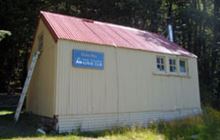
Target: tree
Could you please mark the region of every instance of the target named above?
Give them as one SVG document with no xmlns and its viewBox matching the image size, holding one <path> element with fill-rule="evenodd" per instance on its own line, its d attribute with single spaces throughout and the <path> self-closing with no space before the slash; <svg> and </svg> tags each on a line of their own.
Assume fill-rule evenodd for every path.
<svg viewBox="0 0 220 140">
<path fill-rule="evenodd" d="M 0 41 L 6 37 L 7 36 L 11 36 L 11 32 L 9 31 L 4 30 L 0 30 Z"/>
</svg>

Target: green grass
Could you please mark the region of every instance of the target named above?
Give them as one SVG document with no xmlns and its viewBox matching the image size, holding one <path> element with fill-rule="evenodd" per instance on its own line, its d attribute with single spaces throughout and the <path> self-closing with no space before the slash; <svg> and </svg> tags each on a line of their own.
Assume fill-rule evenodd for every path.
<svg viewBox="0 0 220 140">
<path fill-rule="evenodd" d="M 1 110 L 0 112 L 0 116 L 5 115 L 12 114 L 13 112 L 14 111 L 5 110 Z"/>
<path fill-rule="evenodd" d="M 13 119 L 13 114 L 4 115 L 0 115 L 0 139 L 12 139 L 16 140 L 20 139 L 33 140 L 31 139 L 38 140 L 44 139 L 49 140 L 85 140 L 89 139 L 94 140 L 106 140 L 104 139 L 113 140 L 139 140 L 137 139 L 144 140 L 195 140 L 193 139 L 202 140 L 220 140 L 220 111 L 217 111 L 211 108 L 207 107 L 203 109 L 203 115 L 201 115 L 184 119 L 167 122 L 163 122 L 163 121 L 155 123 L 150 124 L 148 128 L 135 127 L 129 128 L 117 128 L 110 130 L 94 132 L 76 132 L 68 134 L 61 134 L 63 135 L 54 134 L 40 135 L 36 134 L 36 129 L 39 127 L 37 122 L 39 121 L 38 118 L 31 115 L 26 114 L 22 114 L 21 119 L 18 124 L 14 124 Z M 7 111 L 2 111 L 0 114 L 6 114 Z"/>
</svg>

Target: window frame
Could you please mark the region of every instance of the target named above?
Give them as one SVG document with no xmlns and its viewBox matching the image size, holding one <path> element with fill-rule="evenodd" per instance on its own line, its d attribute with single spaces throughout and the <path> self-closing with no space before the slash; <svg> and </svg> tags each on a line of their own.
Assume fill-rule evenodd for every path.
<svg viewBox="0 0 220 140">
<path fill-rule="evenodd" d="M 159 73 L 164 73 L 165 74 L 167 70 L 166 63 L 166 57 L 162 55 L 157 55 L 156 58 L 156 66 L 155 64 L 156 72 Z M 158 63 L 158 58 L 163 60 L 163 63 Z M 163 64 L 163 70 L 159 69 L 158 66 L 158 65 L 162 66 Z"/>
<path fill-rule="evenodd" d="M 171 74 L 178 74 L 178 64 L 177 66 L 178 59 L 174 57 L 168 57 L 168 72 Z M 170 64 L 170 60 L 175 60 L 175 64 L 176 65 Z M 171 67 L 174 67 L 175 66 L 175 71 L 171 71 Z"/>
<path fill-rule="evenodd" d="M 155 60 L 153 64 L 154 70 L 153 69 L 153 74 L 157 75 L 168 76 L 186 77 L 190 78 L 189 71 L 189 59 L 188 57 L 180 56 L 165 55 L 161 54 L 162 55 L 155 55 Z M 165 61 L 163 61 L 164 66 L 164 70 L 160 70 L 158 67 L 158 60 L 156 59 L 161 58 Z M 180 61 L 184 61 L 185 62 L 186 72 L 180 72 Z M 172 65 L 176 67 L 175 71 L 170 71 L 170 59 L 173 60 L 175 60 L 175 65 L 171 64 Z"/>
<path fill-rule="evenodd" d="M 189 72 L 188 59 L 184 58 L 179 58 L 178 64 L 179 70 L 179 75 L 187 76 Z M 181 72 L 180 61 L 184 61 L 185 63 L 185 72 Z"/>
</svg>

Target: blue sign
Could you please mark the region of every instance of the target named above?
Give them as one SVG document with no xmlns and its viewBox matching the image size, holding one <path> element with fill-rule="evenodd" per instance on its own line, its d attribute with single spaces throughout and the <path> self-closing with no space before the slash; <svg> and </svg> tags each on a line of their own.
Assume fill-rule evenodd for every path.
<svg viewBox="0 0 220 140">
<path fill-rule="evenodd" d="M 100 52 L 90 51 L 83 50 L 73 49 L 72 54 L 72 64 L 74 67 L 85 68 L 99 69 L 102 70 L 104 69 L 104 53 Z"/>
</svg>

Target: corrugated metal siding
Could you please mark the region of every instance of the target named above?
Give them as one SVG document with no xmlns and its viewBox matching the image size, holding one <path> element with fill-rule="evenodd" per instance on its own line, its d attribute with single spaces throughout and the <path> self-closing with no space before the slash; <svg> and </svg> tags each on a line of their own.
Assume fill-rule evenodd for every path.
<svg viewBox="0 0 220 140">
<path fill-rule="evenodd" d="M 165 38 L 159 35 L 152 33 L 140 30 L 133 28 L 101 22 L 84 19 L 57 14 L 46 12 L 41 11 L 41 17 L 50 30 L 55 39 L 55 40 L 62 39 L 77 41 L 85 43 L 90 43 L 102 45 L 115 46 L 125 48 L 140 50 L 148 51 L 153 52 L 171 54 L 176 55 L 180 55 L 192 57 L 196 57 L 195 55 L 189 52 L 176 44 L 169 41 Z"/>
<path fill-rule="evenodd" d="M 60 133 L 65 132 L 69 132 L 80 129 L 82 131 L 90 131 L 108 129 L 113 128 L 119 126 L 119 127 L 136 125 L 137 126 L 147 126 L 148 123 L 153 121 L 164 120 L 171 120 L 173 119 L 186 117 L 190 115 L 195 115 L 201 113 L 201 111 L 198 107 L 194 109 L 184 109 L 176 111 L 161 111 L 155 112 L 151 111 L 147 112 L 129 113 L 111 114 L 104 114 L 84 115 L 67 115 L 63 116 L 63 115 L 59 116 L 59 124 L 58 122 L 59 127 L 58 130 Z"/>
<path fill-rule="evenodd" d="M 56 68 L 56 45 L 50 33 L 46 27 L 41 20 L 39 22 L 38 29 L 36 34 L 34 43 L 32 49 L 32 54 L 36 51 L 38 44 L 38 36 L 42 34 L 44 39 L 43 40 L 43 46 L 42 51 L 36 65 L 32 78 L 27 96 L 27 110 L 39 115 L 51 117 L 54 115 L 55 111 L 55 94 L 56 72 L 55 74 Z M 29 63 L 32 58 L 30 56 Z"/>
<path fill-rule="evenodd" d="M 96 113 L 109 111 L 110 112 L 116 112 L 117 110 L 116 105 L 117 107 L 117 88 L 116 77 L 111 75 L 116 75 L 115 60 L 112 61 L 111 57 L 114 55 L 114 48 L 108 47 L 102 47 L 101 50 L 98 48 L 92 50 L 96 50 L 105 52 L 105 64 L 109 64 L 105 66 L 104 71 L 98 70 L 73 68 L 71 59 L 73 46 L 70 42 L 69 46 L 64 46 L 58 42 L 58 44 L 63 46 L 58 46 L 58 61 L 57 69 L 58 69 L 57 73 L 58 77 L 57 90 L 57 114 L 81 114 Z M 84 49 L 88 49 L 81 44 L 77 44 L 74 48 Z M 63 101 L 67 101 L 64 105 Z"/>
<path fill-rule="evenodd" d="M 105 115 L 108 119 L 108 114 L 118 114 L 118 116 L 124 113 L 133 113 L 154 111 L 162 112 L 172 110 L 179 110 L 200 108 L 200 102 L 198 84 L 197 61 L 195 58 L 188 58 L 189 68 L 189 76 L 186 77 L 165 75 L 159 75 L 154 73 L 156 56 L 157 54 L 135 50 L 123 49 L 124 48 L 102 47 L 90 44 L 86 44 L 63 40 L 58 40 L 57 75 L 57 79 L 56 114 L 61 117 L 59 124 L 63 129 L 68 128 L 70 124 L 75 124 L 75 116 L 85 116 L 86 120 L 82 119 L 78 122 L 87 121 L 91 123 L 85 125 L 90 125 L 89 127 L 93 128 L 92 119 L 88 116 L 99 115 Z M 93 51 L 104 52 L 105 58 L 105 66 L 104 70 L 84 69 L 72 67 L 72 51 L 74 48 Z M 61 123 L 69 120 L 65 120 L 65 116 L 70 116 L 68 127 L 64 125 L 67 123 Z M 105 122 L 99 120 L 97 125 L 105 125 Z M 109 121 L 115 122 L 115 116 L 109 120 Z M 171 56 L 177 58 L 177 56 Z"/>
</svg>

